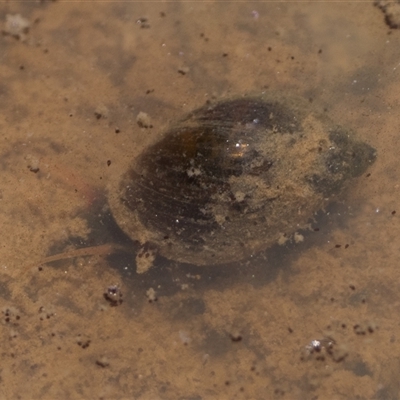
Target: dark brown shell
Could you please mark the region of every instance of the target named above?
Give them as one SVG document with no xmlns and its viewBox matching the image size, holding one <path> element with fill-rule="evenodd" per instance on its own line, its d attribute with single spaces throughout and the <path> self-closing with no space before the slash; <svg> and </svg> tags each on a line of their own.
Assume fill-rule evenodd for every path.
<svg viewBox="0 0 400 400">
<path fill-rule="evenodd" d="M 313 215 L 342 190 L 348 180 L 363 173 L 375 159 L 375 150 L 329 120 L 315 115 L 300 101 L 276 101 L 257 98 L 240 98 L 205 106 L 191 113 L 168 131 L 160 141 L 151 146 L 138 157 L 124 175 L 116 191 L 111 193 L 109 202 L 114 216 L 121 228 L 132 238 L 139 241 L 149 249 L 154 249 L 169 259 L 199 265 L 221 264 L 241 260 L 276 243 L 284 236 L 292 234 L 305 225 Z"/>
</svg>

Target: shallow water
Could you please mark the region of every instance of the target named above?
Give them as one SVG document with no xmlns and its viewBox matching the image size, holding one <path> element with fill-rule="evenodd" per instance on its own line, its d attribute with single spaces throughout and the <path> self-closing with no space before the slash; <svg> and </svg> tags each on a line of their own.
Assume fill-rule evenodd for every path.
<svg viewBox="0 0 400 400">
<path fill-rule="evenodd" d="M 398 212 L 399 185 L 398 134 L 400 60 L 398 54 L 400 31 L 386 26 L 381 10 L 368 3 L 233 3 L 225 2 L 112 3 L 46 1 L 0 5 L 0 20 L 19 13 L 31 23 L 29 31 L 16 38 L 7 30 L 0 40 L 0 200 L 1 245 L 0 250 L 0 305 L 2 310 L 0 392 L 2 398 L 78 399 L 82 398 L 189 399 L 398 398 L 400 373 L 398 314 L 400 306 L 398 260 L 400 226 Z M 345 197 L 317 216 L 303 243 L 278 246 L 232 267 L 210 268 L 181 265 L 159 258 L 148 274 L 136 275 L 134 266 L 135 249 L 107 256 L 77 257 L 41 266 L 35 264 L 48 255 L 113 241 L 128 243 L 106 211 L 106 195 L 136 155 L 159 138 L 172 121 L 211 100 L 248 94 L 259 95 L 268 90 L 311 99 L 314 107 L 355 132 L 378 151 L 377 160 L 367 173 L 353 182 Z M 149 114 L 153 128 L 139 128 L 136 118 L 140 111 Z M 117 284 L 116 307 L 103 295 Z"/>
</svg>

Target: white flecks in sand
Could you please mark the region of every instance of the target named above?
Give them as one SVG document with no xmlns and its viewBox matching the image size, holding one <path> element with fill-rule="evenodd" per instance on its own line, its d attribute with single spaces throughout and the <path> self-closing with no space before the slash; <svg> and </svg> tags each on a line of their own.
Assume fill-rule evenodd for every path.
<svg viewBox="0 0 400 400">
<path fill-rule="evenodd" d="M 12 15 L 7 13 L 3 31 L 4 34 L 12 36 L 20 40 L 25 40 L 29 30 L 31 24 L 27 19 L 22 17 L 20 14 L 16 14 Z"/>
</svg>

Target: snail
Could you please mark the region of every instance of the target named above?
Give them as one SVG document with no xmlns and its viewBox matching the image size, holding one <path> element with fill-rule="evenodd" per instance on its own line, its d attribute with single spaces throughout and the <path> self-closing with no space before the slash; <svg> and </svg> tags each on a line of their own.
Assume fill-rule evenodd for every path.
<svg viewBox="0 0 400 400">
<path fill-rule="evenodd" d="M 151 267 L 155 255 L 159 253 L 168 259 L 200 266 L 224 264 L 244 259 L 271 246 L 306 225 L 312 216 L 339 195 L 353 177 L 361 175 L 376 158 L 376 152 L 371 146 L 358 140 L 354 134 L 334 124 L 327 118 L 316 115 L 299 99 L 268 99 L 243 97 L 206 105 L 190 113 L 170 129 L 159 141 L 148 148 L 133 162 L 116 187 L 110 192 L 109 203 L 114 218 L 125 233 L 143 245 L 136 257 L 137 272 L 144 272 Z"/>
<path fill-rule="evenodd" d="M 311 110 L 309 104 L 301 99 L 263 96 L 234 98 L 206 105 L 189 113 L 169 129 L 160 140 L 147 148 L 130 166 L 119 182 L 109 190 L 108 203 L 114 219 L 127 236 L 141 244 L 136 256 L 137 273 L 143 273 L 149 269 L 158 254 L 176 262 L 193 264 L 197 266 L 226 264 L 245 259 L 276 244 L 305 227 L 314 214 L 338 197 L 355 177 L 360 176 L 376 159 L 376 150 L 358 139 L 355 134 L 333 123 L 330 119 Z M 113 251 L 113 246 L 103 245 L 98 248 L 98 253 Z M 78 249 L 83 255 L 90 254 L 90 249 Z M 48 262 L 62 257 L 54 256 L 43 261 Z"/>
</svg>

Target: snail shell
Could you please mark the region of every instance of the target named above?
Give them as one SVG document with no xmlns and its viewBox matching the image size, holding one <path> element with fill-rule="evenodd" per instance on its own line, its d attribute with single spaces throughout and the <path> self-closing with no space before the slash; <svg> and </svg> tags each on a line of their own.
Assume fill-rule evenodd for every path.
<svg viewBox="0 0 400 400">
<path fill-rule="evenodd" d="M 133 162 L 116 189 L 110 194 L 109 203 L 114 217 L 119 225 L 132 239 L 139 240 L 147 250 L 146 255 L 152 259 L 154 250 L 170 260 L 198 265 L 223 264 L 243 259 L 278 242 L 282 235 L 290 235 L 306 225 L 310 218 L 341 192 L 351 178 L 361 175 L 375 159 L 375 151 L 371 146 L 356 139 L 353 134 L 334 124 L 328 119 L 314 114 L 302 100 L 294 99 L 265 100 L 261 98 L 239 98 L 207 105 L 190 113 L 167 132 L 161 140 L 149 147 Z M 141 273 L 149 267 L 150 263 L 139 266 Z"/>
</svg>

